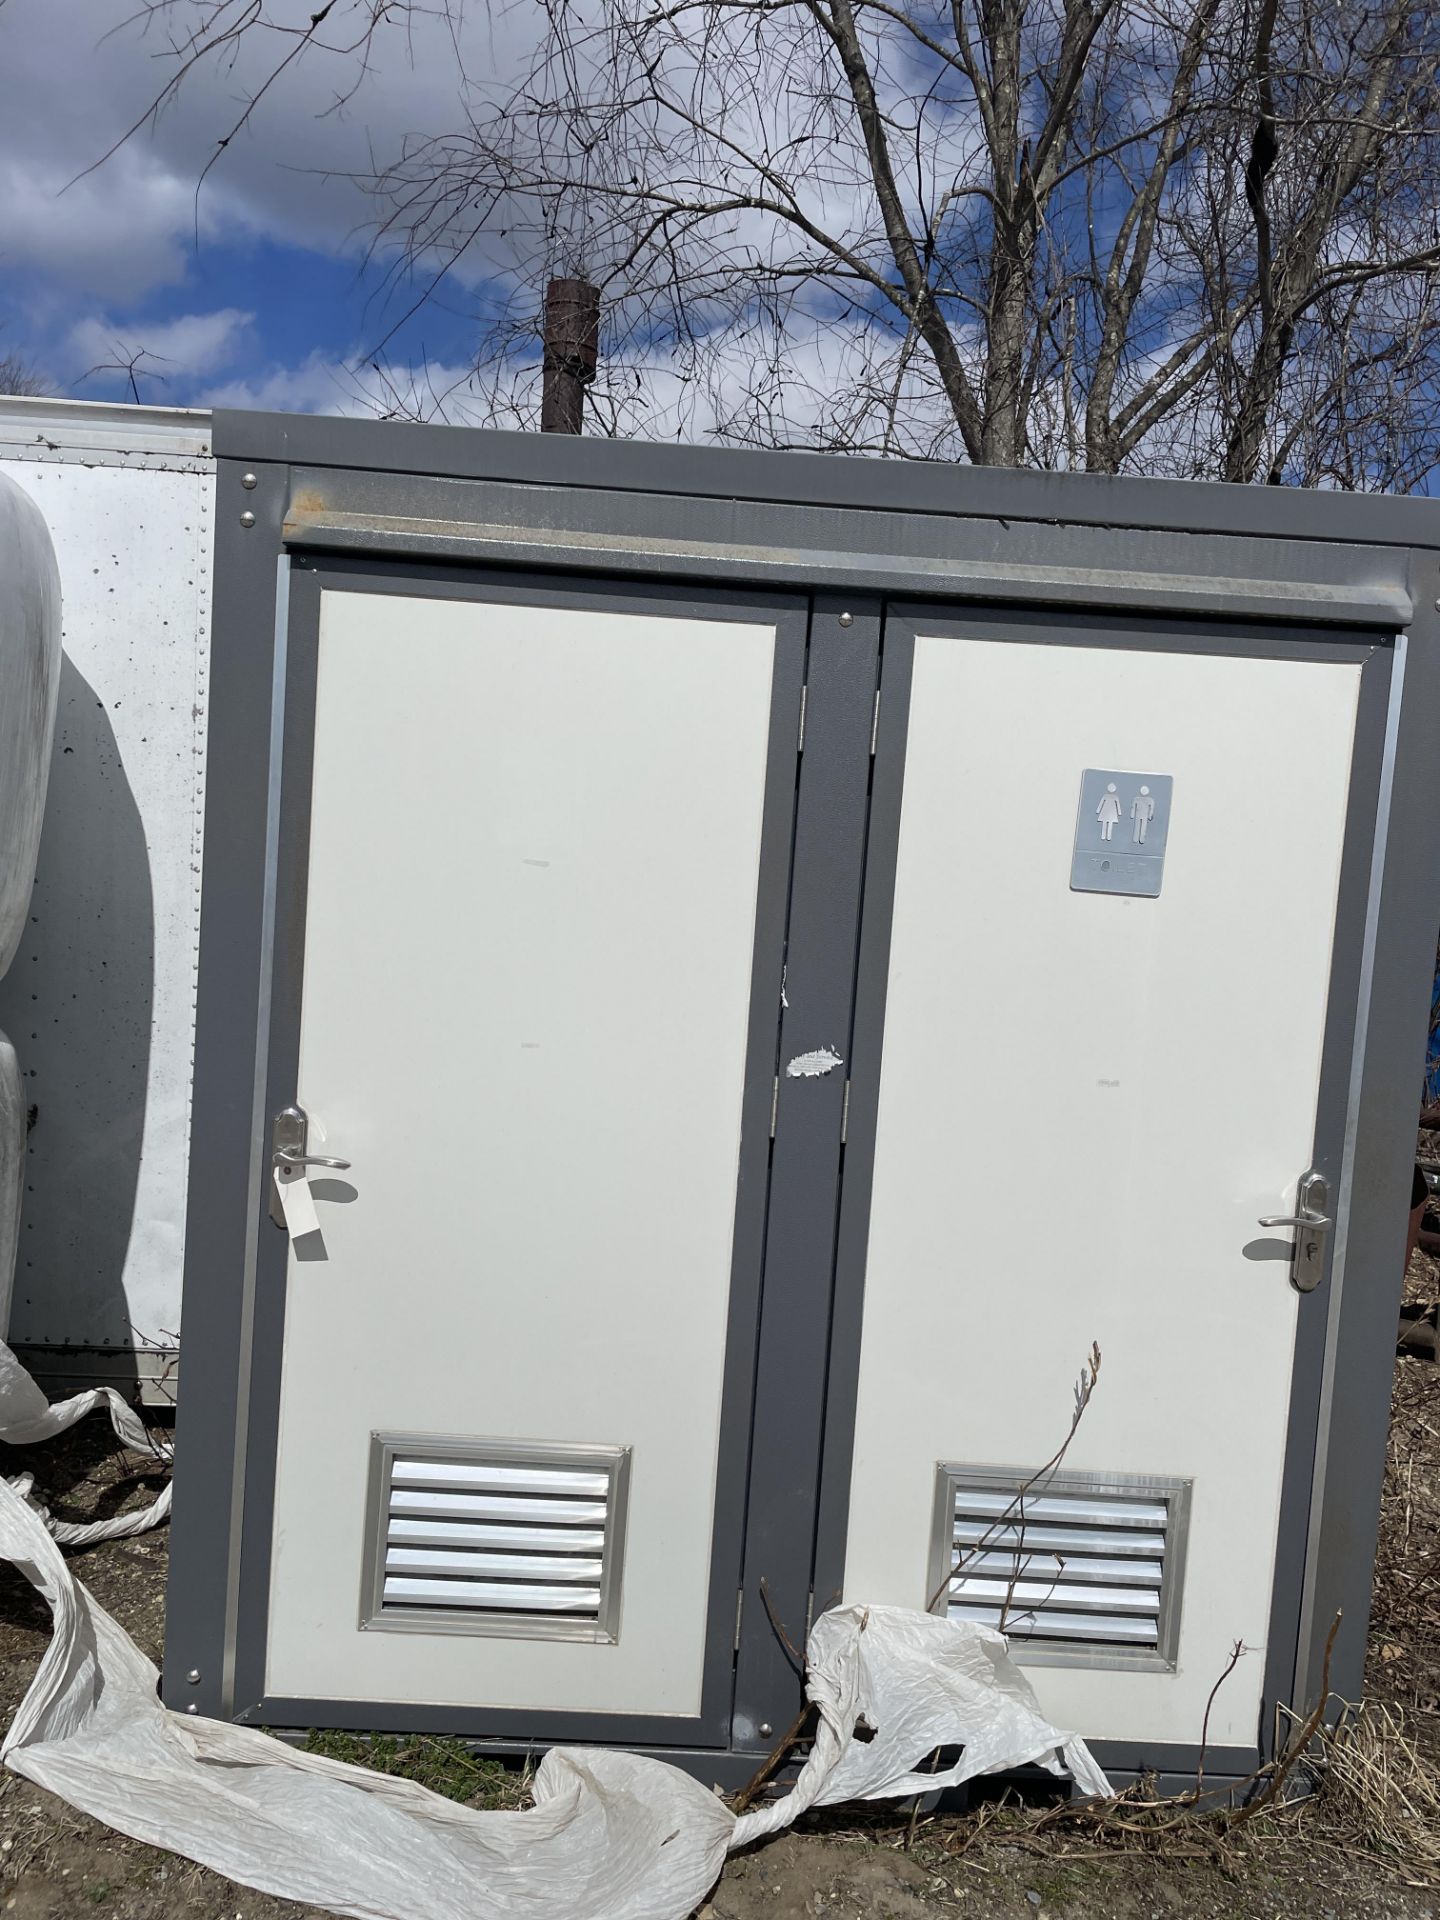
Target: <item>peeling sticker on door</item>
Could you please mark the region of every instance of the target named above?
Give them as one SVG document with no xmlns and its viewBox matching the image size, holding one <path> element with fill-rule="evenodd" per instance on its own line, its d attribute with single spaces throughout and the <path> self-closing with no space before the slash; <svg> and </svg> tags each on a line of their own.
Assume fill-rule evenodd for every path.
<svg viewBox="0 0 1440 1920">
<path fill-rule="evenodd" d="M 820 1048 L 796 1055 L 787 1063 L 786 1074 L 789 1078 L 820 1077 L 827 1075 L 844 1064 L 842 1056 L 831 1048 Z"/>
</svg>

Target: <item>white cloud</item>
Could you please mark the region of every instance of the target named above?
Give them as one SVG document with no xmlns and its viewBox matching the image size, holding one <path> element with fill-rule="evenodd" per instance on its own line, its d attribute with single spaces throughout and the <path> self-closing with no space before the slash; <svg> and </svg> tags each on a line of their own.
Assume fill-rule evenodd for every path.
<svg viewBox="0 0 1440 1920">
<path fill-rule="evenodd" d="M 239 376 L 205 389 L 195 401 L 200 406 L 336 414 L 369 414 L 377 410 L 367 402 L 364 387 L 345 364 L 318 350 L 295 366 L 275 366 L 258 373 Z"/>
<path fill-rule="evenodd" d="M 348 362 L 317 350 L 296 365 L 271 367 L 258 374 L 241 376 L 213 385 L 198 396 L 195 404 L 204 406 L 463 422 L 472 418 L 475 409 L 466 405 L 471 375 L 468 368 L 432 364 L 422 370 L 385 371 L 357 356 Z"/>
<path fill-rule="evenodd" d="M 194 26 L 205 10 L 186 3 L 160 15 L 156 29 L 142 34 L 135 0 L 0 0 L 0 264 L 31 267 L 53 282 L 110 306 L 136 302 L 149 290 L 183 279 L 196 239 L 221 244 L 261 236 L 342 256 L 360 252 L 372 209 L 355 177 L 392 158 L 406 138 L 464 125 L 464 74 L 448 29 L 428 8 L 398 8 L 376 34 L 374 67 L 342 107 L 335 97 L 356 75 L 355 63 L 321 50 L 296 63 L 276 83 L 200 185 L 205 166 L 290 43 L 278 35 L 246 34 L 229 60 L 197 66 L 153 127 L 143 127 L 96 171 L 85 173 L 145 113 L 176 68 L 168 36 Z M 459 29 L 465 55 L 478 73 L 517 72 L 541 18 L 540 9 L 475 7 Z M 266 10 L 281 19 L 314 11 L 286 0 Z"/>
<path fill-rule="evenodd" d="M 126 149 L 104 170 L 77 181 L 73 154 L 69 162 L 33 151 L 17 152 L 0 131 L 0 257 L 8 268 L 31 266 L 66 288 L 103 292 L 108 299 L 127 303 L 156 287 L 181 281 L 186 270 L 186 249 L 195 236 L 196 209 L 193 185 L 147 156 Z M 223 196 L 216 195 L 205 209 L 200 233 L 207 237 Z M 238 209 L 229 208 L 231 230 L 245 227 Z"/>
<path fill-rule="evenodd" d="M 168 378 L 208 376 L 233 362 L 247 342 L 255 315 L 232 307 L 204 313 L 178 316 L 166 322 L 118 325 L 103 315 L 91 315 L 73 326 L 65 342 L 65 356 L 78 377 L 93 369 L 108 368 L 114 378 L 124 379 L 123 366 L 138 354 L 144 354 L 141 364 L 151 372 Z"/>
</svg>

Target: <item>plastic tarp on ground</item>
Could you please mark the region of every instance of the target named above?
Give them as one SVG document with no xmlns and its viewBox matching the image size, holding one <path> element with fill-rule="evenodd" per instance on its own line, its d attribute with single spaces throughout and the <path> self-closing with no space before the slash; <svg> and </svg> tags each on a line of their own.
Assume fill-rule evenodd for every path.
<svg viewBox="0 0 1440 1920">
<path fill-rule="evenodd" d="M 93 1388 L 52 1405 L 6 1343 L 0 1339 L 0 1443 L 31 1445 L 53 1438 L 99 1407 L 107 1409 L 116 1436 L 128 1450 L 149 1456 L 159 1465 L 169 1465 L 169 1450 L 150 1436 L 141 1419 L 114 1388 Z M 63 1544 L 79 1547 L 107 1539 L 130 1537 L 152 1528 L 169 1516 L 172 1490 L 168 1482 L 151 1505 L 97 1521 L 72 1523 L 54 1520 L 32 1494 L 33 1476 L 25 1473 L 7 1479 L 0 1473 L 0 1485 L 17 1498 L 28 1501 L 53 1537 Z M 4 1038 L 0 1035 L 0 1064 L 3 1068 Z"/>
<path fill-rule="evenodd" d="M 366 1920 L 685 1920 L 717 1879 L 727 1852 L 786 1826 L 811 1806 L 922 1793 L 984 1773 L 1034 1763 L 1071 1773 L 1082 1793 L 1109 1791 L 1083 1742 L 1049 1725 L 998 1633 L 896 1608 L 850 1606 L 823 1615 L 809 1636 L 807 1689 L 820 1717 L 812 1751 L 788 1796 L 737 1819 L 708 1788 L 662 1761 L 609 1750 L 553 1749 L 539 1765 L 530 1811 L 477 1812 L 409 1782 L 303 1753 L 251 1729 L 170 1712 L 158 1700 L 156 1669 L 74 1577 L 40 1515 L 0 1479 L 0 1552 L 42 1592 L 53 1612 L 54 1636 L 0 1751 L 6 1765 L 127 1835 L 183 1854 L 256 1889 Z M 0 1346 L 0 1434 L 40 1438 L 39 1392 Z M 936 1772 L 915 1770 L 937 1747 L 963 1747 L 959 1764 Z"/>
</svg>

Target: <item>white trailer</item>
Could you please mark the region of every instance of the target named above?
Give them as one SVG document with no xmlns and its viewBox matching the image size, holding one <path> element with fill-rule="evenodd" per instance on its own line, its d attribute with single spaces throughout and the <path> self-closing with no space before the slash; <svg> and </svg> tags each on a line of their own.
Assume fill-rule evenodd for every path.
<svg viewBox="0 0 1440 1920">
<path fill-rule="evenodd" d="M 0 993 L 0 1027 L 15 1043 L 31 1116 L 27 1173 L 8 1339 L 50 1393 L 102 1382 L 137 1388 L 152 1404 L 174 1398 L 184 1246 L 204 787 L 214 473 L 207 413 L 8 397 L 0 401 L 0 465 L 39 505 L 51 531 L 62 578 L 64 656 L 52 767 L 29 926 Z"/>
</svg>

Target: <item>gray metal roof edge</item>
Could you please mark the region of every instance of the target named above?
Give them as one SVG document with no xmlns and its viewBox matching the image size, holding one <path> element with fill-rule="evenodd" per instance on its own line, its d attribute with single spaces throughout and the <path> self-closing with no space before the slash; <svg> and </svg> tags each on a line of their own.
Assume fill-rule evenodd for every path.
<svg viewBox="0 0 1440 1920">
<path fill-rule="evenodd" d="M 1215 532 L 1427 548 L 1440 547 L 1440 503 L 1425 498 L 1200 481 L 1090 475 L 863 457 L 567 436 L 314 415 L 215 410 L 212 441 L 216 458 L 353 468 L 454 478 L 793 503 L 814 506 L 1048 521 L 1121 528 Z"/>
</svg>

